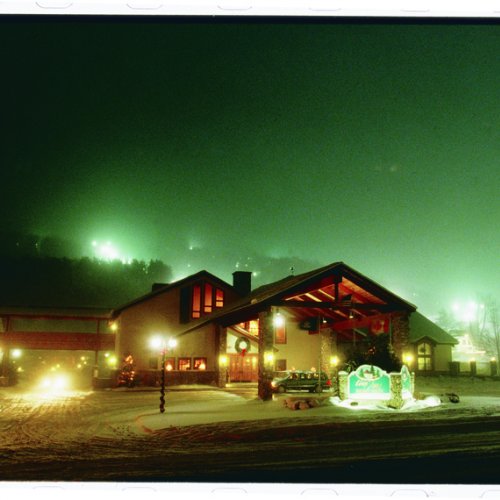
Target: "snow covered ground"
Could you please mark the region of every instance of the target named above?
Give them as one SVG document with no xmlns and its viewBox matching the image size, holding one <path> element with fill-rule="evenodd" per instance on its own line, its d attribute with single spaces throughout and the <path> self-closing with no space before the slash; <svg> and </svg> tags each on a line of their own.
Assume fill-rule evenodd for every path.
<svg viewBox="0 0 500 500">
<path fill-rule="evenodd" d="M 167 395 L 167 407 L 165 413 L 153 412 L 137 416 L 137 421 L 146 432 L 172 427 L 180 427 L 221 422 L 268 420 L 270 426 L 273 419 L 280 420 L 279 425 L 283 425 L 283 419 L 306 422 L 313 417 L 317 420 L 340 420 L 359 419 L 382 420 L 407 419 L 410 413 L 419 418 L 448 418 L 479 415 L 500 416 L 500 380 L 442 377 L 423 377 L 416 382 L 415 398 L 408 401 L 401 410 L 389 409 L 384 403 L 341 401 L 337 398 L 327 394 L 314 397 L 307 393 L 298 392 L 274 396 L 272 401 L 263 402 L 255 397 L 248 399 L 229 392 L 219 392 L 217 399 L 200 401 L 187 397 L 179 401 L 173 396 Z M 297 400 L 312 400 L 316 402 L 316 406 L 310 409 L 293 411 L 285 405 L 285 401 L 290 398 Z M 452 403 L 446 394 L 457 394 L 461 400 L 457 403 Z M 176 386 L 170 394 L 185 388 Z"/>
<path fill-rule="evenodd" d="M 439 378 L 417 380 L 416 398 L 399 411 L 377 404 L 342 402 L 328 394 L 312 395 L 306 392 L 280 395 L 265 403 L 257 398 L 256 387 L 234 386 L 224 390 L 205 386 L 168 387 L 164 414 L 159 412 L 159 390 L 142 388 L 48 394 L 25 391 L 21 387 L 0 389 L 0 480 L 160 480 L 195 477 L 199 480 L 224 480 L 231 471 L 231 480 L 241 481 L 249 467 L 254 469 L 257 478 L 289 479 L 297 467 L 311 469 L 306 479 L 331 477 L 331 467 L 342 467 L 342 475 L 354 470 L 350 464 L 370 460 L 372 465 L 383 459 L 397 460 L 411 456 L 433 459 L 430 455 L 456 454 L 460 460 L 469 460 L 469 453 L 483 453 L 475 462 L 482 464 L 486 456 L 491 469 L 478 469 L 484 482 L 496 474 L 499 459 L 500 381 Z M 284 404 L 288 399 L 316 401 L 314 408 L 293 411 Z M 460 403 L 453 403 L 444 395 L 452 392 L 460 395 Z M 455 481 L 454 470 L 460 465 L 457 461 L 449 471 L 450 481 Z M 436 466 L 433 461 L 428 469 L 432 472 Z M 407 476 L 405 482 L 416 480 Z M 382 482 L 394 482 L 390 477 Z"/>
</svg>

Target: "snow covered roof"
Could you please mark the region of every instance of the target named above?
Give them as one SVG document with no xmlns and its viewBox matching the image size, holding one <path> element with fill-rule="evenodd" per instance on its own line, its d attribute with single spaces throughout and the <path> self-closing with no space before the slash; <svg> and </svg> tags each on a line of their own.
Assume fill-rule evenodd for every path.
<svg viewBox="0 0 500 500">
<path fill-rule="evenodd" d="M 428 338 L 439 344 L 445 344 L 456 345 L 459 341 L 436 324 L 418 312 L 413 312 L 410 317 L 410 334 L 409 339 L 410 343 L 415 343 L 424 338 Z"/>
</svg>

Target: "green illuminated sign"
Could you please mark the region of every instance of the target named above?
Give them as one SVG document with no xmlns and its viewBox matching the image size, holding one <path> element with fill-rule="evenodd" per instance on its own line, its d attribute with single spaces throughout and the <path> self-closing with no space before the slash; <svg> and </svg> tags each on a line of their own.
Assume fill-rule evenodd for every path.
<svg viewBox="0 0 500 500">
<path fill-rule="evenodd" d="M 403 399 L 408 399 L 412 397 L 412 386 L 411 375 L 406 365 L 403 365 L 402 369 L 401 370 L 401 375 L 402 393 Z"/>
<path fill-rule="evenodd" d="M 383 370 L 377 366 L 369 365 L 361 365 L 356 371 L 351 373 L 348 377 L 348 397 L 355 399 L 378 400 L 388 400 L 391 396 L 391 383 L 390 376 Z"/>
</svg>

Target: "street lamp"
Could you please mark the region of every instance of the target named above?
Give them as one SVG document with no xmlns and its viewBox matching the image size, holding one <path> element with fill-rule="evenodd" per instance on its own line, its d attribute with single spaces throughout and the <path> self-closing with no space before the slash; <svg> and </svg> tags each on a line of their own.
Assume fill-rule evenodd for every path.
<svg viewBox="0 0 500 500">
<path fill-rule="evenodd" d="M 152 347 L 157 348 L 161 348 L 162 359 L 161 368 L 161 377 L 160 400 L 160 413 L 164 413 L 165 409 L 165 370 L 166 352 L 167 348 L 172 349 L 177 345 L 177 341 L 175 338 L 171 338 L 167 341 L 161 337 L 154 337 L 151 342 Z"/>
</svg>

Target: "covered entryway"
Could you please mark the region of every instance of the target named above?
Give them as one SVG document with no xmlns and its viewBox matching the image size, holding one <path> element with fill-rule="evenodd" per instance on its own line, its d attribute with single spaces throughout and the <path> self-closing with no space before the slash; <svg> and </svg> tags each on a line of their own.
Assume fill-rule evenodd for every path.
<svg viewBox="0 0 500 500">
<path fill-rule="evenodd" d="M 258 354 L 247 354 L 243 356 L 240 354 L 229 354 L 229 382 L 258 382 Z"/>
<path fill-rule="evenodd" d="M 408 346 L 409 330 L 409 316 L 417 308 L 345 264 L 340 262 L 297 276 L 292 276 L 252 291 L 247 302 L 218 317 L 216 322 L 228 332 L 237 325 L 258 321 L 258 369 L 259 397 L 267 400 L 271 396 L 270 382 L 275 371 L 290 369 L 330 372 L 337 369 L 337 363 L 346 362 L 353 351 L 379 336 L 387 337 L 393 352 L 401 359 Z M 252 362 L 244 356 L 231 356 L 230 366 L 235 378 L 247 378 L 253 369 Z"/>
</svg>

